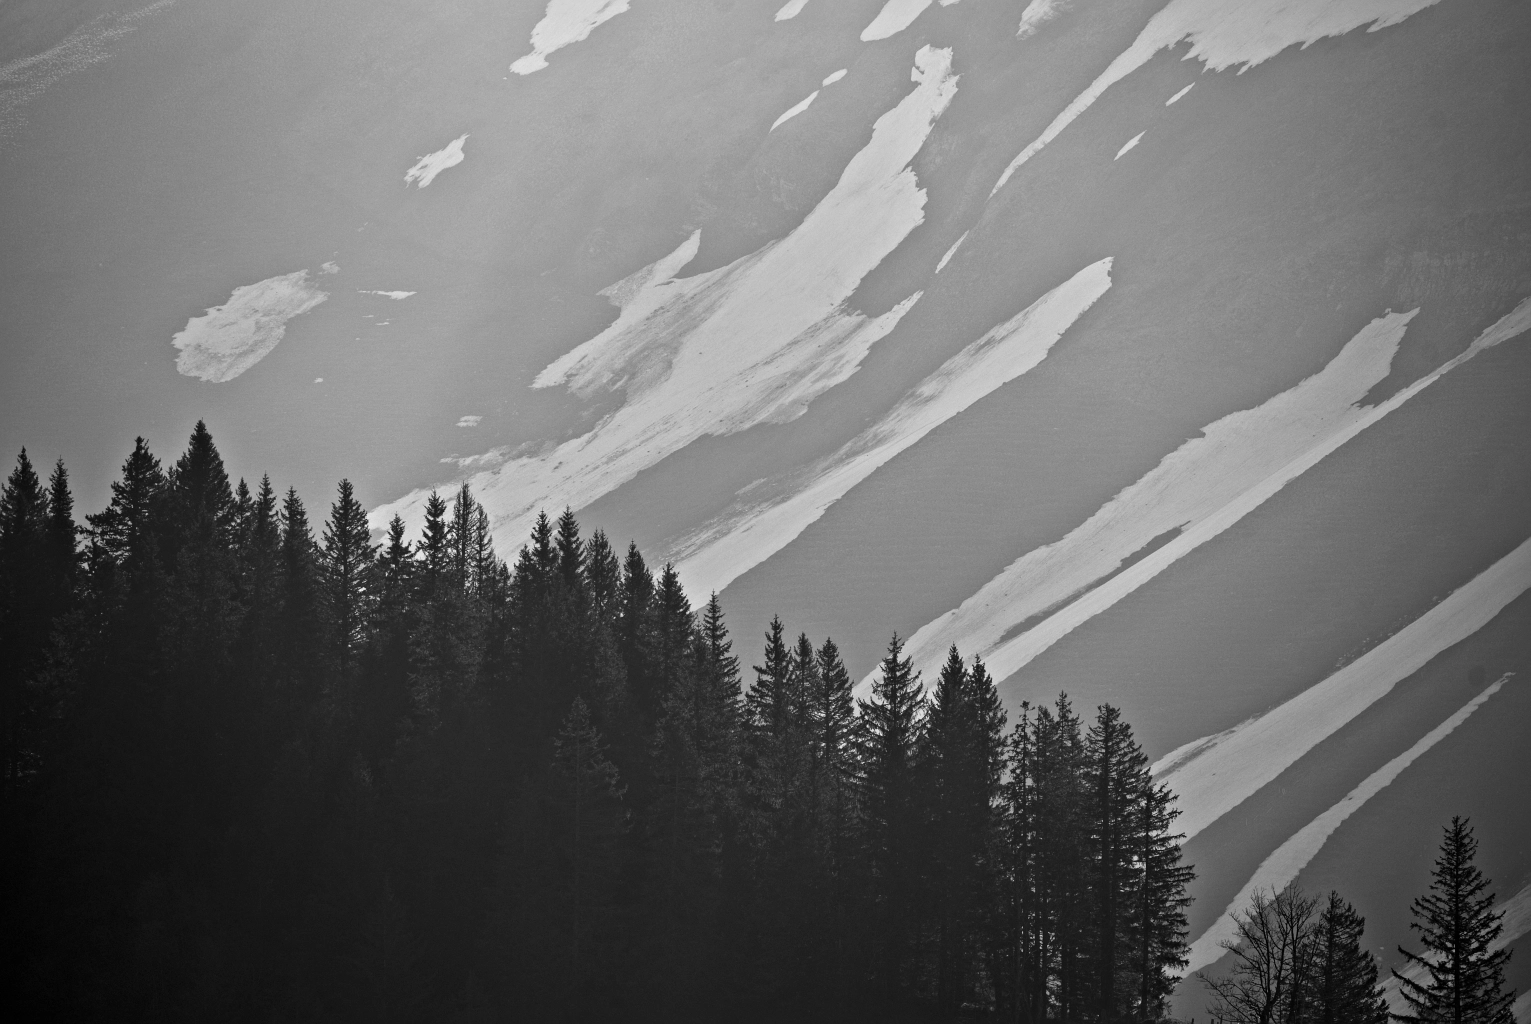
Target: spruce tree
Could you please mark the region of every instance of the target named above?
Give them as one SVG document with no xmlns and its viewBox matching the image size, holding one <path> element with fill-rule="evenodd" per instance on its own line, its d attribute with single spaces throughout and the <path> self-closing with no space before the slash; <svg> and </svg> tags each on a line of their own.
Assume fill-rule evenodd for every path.
<svg viewBox="0 0 1531 1024">
<path fill-rule="evenodd" d="M 794 712 L 791 671 L 791 654 L 785 642 L 785 629 L 778 615 L 773 617 L 766 634 L 763 664 L 752 667 L 757 679 L 747 695 L 746 701 L 752 724 L 755 728 L 777 735 L 783 734 L 793 720 Z"/>
<path fill-rule="evenodd" d="M 1416 1024 L 1511 1024 L 1514 992 L 1505 992 L 1503 973 L 1511 952 L 1497 944 L 1503 930 L 1502 915 L 1494 911 L 1495 897 L 1488 889 L 1490 884 L 1474 863 L 1478 845 L 1467 819 L 1457 816 L 1445 829 L 1429 892 L 1413 900 L 1411 928 L 1418 933 L 1423 949 L 1419 954 L 1399 947 L 1409 964 L 1422 970 L 1426 979 L 1422 982 L 1394 970 L 1409 1012 L 1394 1015 L 1394 1020 Z"/>
<path fill-rule="evenodd" d="M 126 567 L 130 563 L 148 556 L 149 530 L 152 510 L 166 483 L 160 462 L 150 451 L 144 437 L 135 438 L 134 448 L 123 465 L 120 478 L 111 485 L 112 498 L 107 510 L 86 517 L 95 543 L 118 565 Z"/>
<path fill-rule="evenodd" d="M 323 533 L 321 580 L 331 626 L 331 644 L 342 684 L 352 679 L 356 657 L 365 641 L 371 617 L 371 605 L 375 598 L 372 576 L 377 547 L 371 543 L 367 514 L 356 497 L 350 480 L 342 479 Z"/>
<path fill-rule="evenodd" d="M 1090 925 L 1095 943 L 1093 969 L 1096 985 L 1094 1015 L 1100 1021 L 1113 1021 L 1131 1006 L 1137 993 L 1126 977 L 1133 945 L 1133 926 L 1138 923 L 1130 911 L 1134 894 L 1142 887 L 1137 877 L 1141 868 L 1134 836 L 1137 812 L 1149 783 L 1147 759 L 1117 709 L 1103 704 L 1086 738 L 1084 754 L 1088 803 L 1087 837 L 1090 877 L 1088 881 L 1094 897 Z"/>
<path fill-rule="evenodd" d="M 1362 945 L 1365 919 L 1336 892 L 1331 892 L 1315 926 L 1312 948 L 1312 964 L 1309 974 L 1310 992 L 1306 998 L 1307 1017 L 1303 1024 L 1387 1024 L 1390 1017 L 1379 981 L 1376 957 Z"/>
<path fill-rule="evenodd" d="M 903 966 L 914 936 L 922 835 L 919 817 L 919 778 L 917 756 L 925 723 L 926 704 L 918 675 L 903 654 L 904 641 L 895 633 L 890 641 L 869 701 L 858 701 L 861 737 L 860 778 L 863 795 L 862 842 L 875 909 L 874 920 L 879 950 L 877 968 L 885 997 L 891 998 L 907 978 Z"/>
<path fill-rule="evenodd" d="M 47 654 L 48 619 L 49 515 L 48 500 L 24 447 L 18 455 L 16 466 L 0 490 L 0 689 L 0 742 L 4 743 L 5 794 L 9 797 L 31 771 L 34 749 L 32 740 L 36 723 L 38 678 Z"/>
<path fill-rule="evenodd" d="M 1144 790 L 1138 805 L 1132 840 L 1141 869 L 1131 911 L 1134 920 L 1133 937 L 1132 974 L 1137 979 L 1135 1008 L 1137 1020 L 1159 1020 L 1165 1016 L 1169 997 L 1188 960 L 1186 909 L 1192 901 L 1185 891 L 1195 876 L 1194 868 L 1182 863 L 1181 835 L 1172 832 L 1173 823 L 1180 813 L 1174 806 L 1175 797 L 1167 786 L 1149 784 Z"/>
</svg>

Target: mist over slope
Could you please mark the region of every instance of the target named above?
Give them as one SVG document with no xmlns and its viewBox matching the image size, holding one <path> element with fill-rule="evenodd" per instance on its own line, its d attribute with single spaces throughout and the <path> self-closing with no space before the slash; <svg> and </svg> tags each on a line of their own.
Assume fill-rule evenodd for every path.
<svg viewBox="0 0 1531 1024">
<path fill-rule="evenodd" d="M 855 676 L 870 673 L 893 623 L 930 678 L 951 642 L 996 664 L 1006 699 L 1117 703 L 1169 773 L 1236 746 L 1304 695 L 1341 690 L 1363 676 L 1382 692 L 1323 736 L 1311 731 L 1242 790 L 1195 809 L 1193 937 L 1202 934 L 1281 847 L 1480 697 L 1484 699 L 1325 833 L 1296 876 L 1311 889 L 1342 888 L 1369 919 L 1369 941 L 1386 952 L 1405 939 L 1407 897 L 1423 888 L 1439 822 L 1471 814 L 1502 897 L 1531 882 L 1531 601 L 1522 548 L 1531 530 L 1531 7 L 1513 0 L 926 0 L 463 0 L 10 2 L 0 9 L 0 331 L 0 442 L 69 460 L 88 509 L 100 508 L 125 435 L 171 445 L 204 415 L 237 471 L 289 480 L 316 499 L 348 472 L 371 508 L 412 512 L 431 487 L 472 479 L 508 552 L 542 505 L 676 559 L 692 587 L 719 587 L 736 635 L 753 638 L 773 612 L 817 638 L 833 634 Z M 1071 284 L 1082 289 L 1032 340 L 1016 326 Z M 1391 637 L 1415 644 L 1384 686 L 1367 672 Z M 1432 609 L 1460 607 L 1462 629 L 1433 629 Z"/>
</svg>

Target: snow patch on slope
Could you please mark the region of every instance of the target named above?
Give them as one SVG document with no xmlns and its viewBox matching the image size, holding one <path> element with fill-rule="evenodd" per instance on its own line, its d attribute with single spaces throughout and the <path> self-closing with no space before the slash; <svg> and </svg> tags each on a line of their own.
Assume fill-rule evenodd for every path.
<svg viewBox="0 0 1531 1024">
<path fill-rule="evenodd" d="M 804 8 L 808 0 L 788 0 L 788 2 L 776 12 L 774 20 L 778 22 L 789 20 L 797 16 Z"/>
<path fill-rule="evenodd" d="M 325 301 L 328 295 L 308 281 L 308 271 L 304 270 L 236 288 L 225 304 L 207 309 L 204 315 L 189 319 L 184 329 L 173 336 L 172 342 L 180 352 L 176 361 L 177 371 L 184 375 L 212 382 L 225 382 L 238 376 L 265 357 L 283 339 L 286 322 Z"/>
<path fill-rule="evenodd" d="M 469 135 L 465 133 L 440 150 L 420 157 L 418 162 L 405 173 L 405 185 L 418 182 L 418 188 L 426 188 L 442 171 L 461 164 L 465 158 L 463 146 Z"/>
<path fill-rule="evenodd" d="M 749 500 L 738 503 L 676 544 L 671 555 L 688 590 L 699 594 L 721 590 L 732 580 L 785 547 L 832 504 L 892 458 L 988 394 L 1038 365 L 1066 330 L 1110 287 L 1111 259 L 1107 258 L 1087 267 L 946 361 L 874 424 L 831 455 L 785 479 L 767 499 L 752 485 Z"/>
<path fill-rule="evenodd" d="M 402 300 L 418 293 L 414 291 L 390 290 L 368 290 L 358 289 L 360 294 L 376 296 L 387 298 L 394 300 Z"/>
<path fill-rule="evenodd" d="M 816 397 L 855 372 L 865 352 L 895 326 L 913 299 L 873 319 L 845 307 L 860 281 L 923 220 L 926 196 L 909 164 L 956 93 L 951 50 L 925 46 L 915 56 L 914 90 L 875 122 L 870 142 L 850 160 L 836 185 L 792 233 L 726 266 L 687 278 L 674 276 L 696 255 L 700 234 L 694 234 L 673 253 L 605 291 L 621 311 L 614 324 L 542 370 L 534 387 L 564 386 L 581 396 L 621 390 L 624 403 L 588 432 L 544 453 L 516 458 L 469 481 L 494 519 L 498 541 L 512 548 L 521 543 L 538 509 L 568 506 L 579 509 L 704 435 L 727 435 L 759 424 L 792 420 Z M 376 512 L 383 523 L 396 511 L 416 520 L 427 492 L 418 491 Z"/>
<path fill-rule="evenodd" d="M 1043 23 L 1056 17 L 1064 7 L 1064 0 L 1031 0 L 1023 11 L 1016 38 L 1025 39 L 1037 33 Z"/>
<path fill-rule="evenodd" d="M 1254 894 L 1259 891 L 1278 892 L 1298 876 L 1342 823 L 1400 775 L 1409 765 L 1451 733 L 1502 687 L 1510 675 L 1504 675 L 1405 751 L 1375 771 L 1340 800 L 1288 839 L 1264 860 L 1219 917 L 1190 947 L 1185 972 L 1190 973 L 1212 964 L 1225 953 L 1224 943 L 1237 940 L 1236 917 L 1244 912 Z"/>
<path fill-rule="evenodd" d="M 779 116 L 768 131 L 773 131 L 780 125 L 808 108 L 819 94 L 819 90 L 815 90 L 804 99 L 790 108 Z"/>
<path fill-rule="evenodd" d="M 1399 632 L 1317 684 L 1274 709 L 1240 725 L 1187 759 L 1178 750 L 1154 765 L 1155 775 L 1178 793 L 1183 814 L 1178 823 L 1188 840 L 1275 778 L 1309 750 L 1365 710 L 1442 651 L 1477 632 L 1531 586 L 1531 543 L 1529 539 Z M 1164 772 L 1167 762 L 1175 766 Z"/>
<path fill-rule="evenodd" d="M 823 79 L 821 86 L 826 87 L 839 81 L 847 75 L 849 69 L 839 69 Z"/>
<path fill-rule="evenodd" d="M 983 657 L 996 680 L 1013 674 L 1074 629 L 1136 590 L 1188 553 L 1228 529 L 1308 469 L 1444 375 L 1482 351 L 1531 329 L 1531 298 L 1481 333 L 1461 354 L 1374 407 L 1355 405 L 1386 373 L 1412 313 L 1384 315 L 1362 329 L 1322 371 L 1255 408 L 1229 415 L 1203 429 L 1203 436 L 1187 442 L 1059 541 L 1026 553 L 959 606 L 921 628 L 910 639 L 906 652 L 928 676 L 937 671 L 950 645 Z M 1123 570 L 1126 560 L 1154 540 L 1173 532 L 1173 538 Z M 1044 615 L 1039 622 L 1017 635 L 1010 635 L 1021 623 Z"/>
<path fill-rule="evenodd" d="M 935 269 L 935 273 L 939 274 L 955 254 L 965 240 L 968 235 L 969 231 L 964 231 L 940 259 Z"/>
<path fill-rule="evenodd" d="M 576 42 L 585 40 L 595 28 L 619 14 L 629 10 L 629 0 L 550 0 L 543 17 L 533 29 L 530 40 L 533 49 L 510 65 L 510 71 L 524 76 L 547 67 L 546 57 L 557 50 Z"/>
<path fill-rule="evenodd" d="M 874 41 L 888 38 L 906 28 L 926 9 L 931 5 L 932 0 L 888 0 L 874 19 L 860 34 L 861 41 Z"/>
<path fill-rule="evenodd" d="M 1139 132 L 1120 148 L 1113 159 L 1118 160 L 1137 145 L 1147 132 Z"/>
<path fill-rule="evenodd" d="M 1194 86 L 1195 82 L 1192 82 L 1176 92 L 1165 103 L 1166 107 L 1172 105 L 1185 96 Z"/>
<path fill-rule="evenodd" d="M 1172 0 L 1151 19 L 1134 42 L 1034 140 L 1005 169 L 990 195 L 999 190 L 1019 167 L 1036 154 L 1115 83 L 1142 66 L 1159 51 L 1188 40 L 1191 45 L 1185 59 L 1197 58 L 1214 71 L 1240 64 L 1240 72 L 1268 60 L 1293 44 L 1305 47 L 1323 38 L 1342 35 L 1364 26 L 1372 32 L 1394 25 L 1440 0 L 1207 0 Z"/>
</svg>

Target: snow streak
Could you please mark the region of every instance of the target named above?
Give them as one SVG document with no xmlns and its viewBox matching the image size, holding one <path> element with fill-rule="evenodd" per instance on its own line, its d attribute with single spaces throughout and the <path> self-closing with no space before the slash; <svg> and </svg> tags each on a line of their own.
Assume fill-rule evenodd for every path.
<svg viewBox="0 0 1531 1024">
<path fill-rule="evenodd" d="M 418 293 L 414 291 L 390 290 L 370 290 L 358 289 L 360 294 L 376 296 L 387 298 L 394 300 L 402 300 Z"/>
<path fill-rule="evenodd" d="M 804 99 L 790 108 L 779 116 L 768 131 L 773 131 L 783 123 L 806 110 L 819 95 L 819 90 L 815 90 Z"/>
<path fill-rule="evenodd" d="M 510 65 L 510 71 L 524 76 L 547 67 L 546 57 L 553 52 L 573 43 L 586 39 L 593 30 L 604 22 L 629 9 L 629 0 L 550 0 L 543 17 L 534 28 L 530 39 L 533 49 Z"/>
<path fill-rule="evenodd" d="M 1474 634 L 1531 586 L 1531 544 L 1528 540 L 1394 635 L 1317 684 L 1270 711 L 1211 738 L 1178 749 L 1154 764 L 1153 773 L 1177 793 L 1183 814 L 1176 823 L 1188 840 L 1260 789 L 1323 740 L 1349 722 L 1446 649 Z"/>
<path fill-rule="evenodd" d="M 687 590 L 699 594 L 716 591 L 786 546 L 838 499 L 888 461 L 985 396 L 1039 364 L 1070 325 L 1110 287 L 1110 258 L 1090 265 L 946 361 L 879 420 L 833 454 L 786 478 L 764 497 L 758 487 L 750 488 L 749 501 L 739 502 L 677 544 L 672 554 Z"/>
<path fill-rule="evenodd" d="M 1186 974 L 1216 962 L 1225 952 L 1223 944 L 1237 938 L 1236 917 L 1246 909 L 1252 896 L 1259 891 L 1278 892 L 1298 876 L 1342 823 L 1400 775 L 1408 766 L 1452 732 L 1499 690 L 1509 678 L 1508 674 L 1497 680 L 1405 751 L 1375 771 L 1340 800 L 1288 839 L 1264 860 L 1221 915 L 1189 948 Z"/>
<path fill-rule="evenodd" d="M 1121 147 L 1113 159 L 1118 160 L 1137 145 L 1147 132 L 1145 131 L 1137 134 Z"/>
<path fill-rule="evenodd" d="M 969 231 L 964 231 L 940 259 L 935 269 L 935 273 L 939 274 L 955 254 L 965 240 L 968 235 Z"/>
<path fill-rule="evenodd" d="M 933 0 L 888 0 L 874 20 L 860 34 L 861 41 L 874 41 L 888 38 L 906 28 L 926 9 L 930 6 Z"/>
<path fill-rule="evenodd" d="M 796 419 L 813 399 L 855 372 L 867 350 L 893 328 L 915 300 L 912 296 L 881 317 L 869 318 L 844 306 L 862 279 L 924 219 L 925 194 L 909 165 L 956 91 L 951 50 L 925 47 L 916 54 L 912 78 L 918 86 L 874 124 L 871 141 L 848 163 L 837 184 L 791 234 L 721 268 L 684 279 L 676 276 L 699 250 L 696 233 L 674 252 L 604 292 L 622 310 L 613 325 L 542 370 L 534 387 L 565 386 L 581 397 L 620 390 L 624 403 L 588 432 L 541 454 L 517 458 L 470 480 L 491 515 L 503 550 L 521 544 L 539 508 L 583 507 L 703 435 L 726 435 L 760 424 Z M 416 492 L 375 513 L 383 523 L 395 512 L 417 519 L 426 493 Z"/>
<path fill-rule="evenodd" d="M 284 336 L 286 322 L 325 301 L 328 295 L 309 282 L 308 271 L 304 270 L 236 288 L 225 304 L 207 309 L 204 316 L 190 318 L 184 329 L 173 336 L 172 342 L 180 352 L 176 361 L 177 371 L 184 375 L 211 382 L 226 382 L 240 375 L 271 352 Z"/>
<path fill-rule="evenodd" d="M 788 2 L 776 12 L 774 20 L 778 22 L 792 19 L 803 10 L 808 0 L 788 0 Z"/>
<path fill-rule="evenodd" d="M 996 680 L 1013 674 L 1074 629 L 1140 587 L 1188 553 L 1225 531 L 1308 469 L 1462 363 L 1531 327 L 1531 298 L 1480 334 L 1461 354 L 1374 407 L 1356 405 L 1387 374 L 1406 325 L 1414 314 L 1389 313 L 1364 327 L 1322 371 L 1255 408 L 1231 414 L 1203 428 L 1203 437 L 1189 440 L 1061 540 L 1026 553 L 959 606 L 921 628 L 910 639 L 907 652 L 928 675 L 937 671 L 950 645 L 983 656 Z M 1123 570 L 1125 561 L 1168 533 L 1173 538 Z M 1035 626 L 1011 636 L 1020 624 L 1040 617 Z"/>
<path fill-rule="evenodd" d="M 420 157 L 417 163 L 406 172 L 405 184 L 417 183 L 417 187 L 422 189 L 430 185 L 437 175 L 445 170 L 458 165 L 466 158 L 462 147 L 469 135 L 465 133 L 440 150 Z"/>
<path fill-rule="evenodd" d="M 1192 82 L 1172 95 L 1165 103 L 1166 107 L 1172 105 L 1185 96 L 1193 87 L 1196 82 Z"/>
<path fill-rule="evenodd" d="M 1143 65 L 1158 52 L 1188 39 L 1192 45 L 1185 59 L 1197 58 L 1214 71 L 1241 64 L 1240 72 L 1268 60 L 1290 46 L 1300 44 L 1305 47 L 1321 39 L 1345 34 L 1365 25 L 1370 32 L 1394 25 L 1440 0 L 1240 0 L 1172 0 L 1151 19 L 1134 42 L 1031 143 L 1007 166 L 990 194 L 1000 190 L 1016 170 L 1051 141 L 1114 84 Z M 1026 34 L 1026 17 L 1037 4 L 1035 0 L 1023 14 L 1022 35 Z"/>
</svg>

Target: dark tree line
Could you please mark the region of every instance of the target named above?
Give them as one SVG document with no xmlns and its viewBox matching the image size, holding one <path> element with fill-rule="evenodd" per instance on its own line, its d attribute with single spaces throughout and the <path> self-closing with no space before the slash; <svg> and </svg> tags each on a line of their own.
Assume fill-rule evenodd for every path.
<svg viewBox="0 0 1531 1024">
<path fill-rule="evenodd" d="M 137 441 L 104 509 L 78 525 L 62 464 L 45 485 L 23 453 L 0 495 L 0 697 L 5 751 L 0 874 L 11 1001 L 43 1019 L 261 1020 L 944 1019 L 973 1015 L 1026 1023 L 1160 1021 L 1185 952 L 1187 867 L 1181 863 L 1171 794 L 1151 781 L 1144 754 L 1114 707 L 1084 722 L 1064 697 L 1008 720 L 988 671 L 954 651 L 927 688 L 893 638 L 870 696 L 858 701 L 838 648 L 771 623 L 757 665 L 744 672 L 715 596 L 697 610 L 670 565 L 653 571 L 634 545 L 620 552 L 601 531 L 584 537 L 573 514 L 541 519 L 510 564 L 494 552 L 488 516 L 467 489 L 429 500 L 418 536 L 396 518 L 378 540 L 347 481 L 319 522 L 294 491 L 232 481 L 202 424 L 170 466 Z"/>
</svg>

